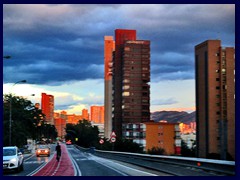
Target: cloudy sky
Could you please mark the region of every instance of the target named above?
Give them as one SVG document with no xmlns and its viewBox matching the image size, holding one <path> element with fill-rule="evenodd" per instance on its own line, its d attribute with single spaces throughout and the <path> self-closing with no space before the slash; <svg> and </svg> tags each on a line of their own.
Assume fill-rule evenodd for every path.
<svg viewBox="0 0 240 180">
<path fill-rule="evenodd" d="M 9 55 L 13 58 L 3 60 L 3 93 L 13 93 L 27 98 L 34 102 L 40 102 L 42 92 L 53 95 L 55 99 L 55 111 L 65 110 L 69 113 L 81 114 L 82 108 L 88 108 L 92 105 L 104 105 L 104 35 L 114 36 L 114 29 L 137 29 L 137 40 L 151 40 L 151 112 L 165 110 L 191 111 L 195 110 L 195 80 L 194 57 L 194 46 L 208 39 L 222 39 L 222 46 L 235 46 L 235 5 L 221 4 L 191 4 L 164 5 L 158 4 L 115 4 L 111 5 L 79 4 L 31 4 L 4 4 L 3 9 L 3 55 Z M 16 82 L 26 79 L 28 83 L 12 85 Z"/>
</svg>

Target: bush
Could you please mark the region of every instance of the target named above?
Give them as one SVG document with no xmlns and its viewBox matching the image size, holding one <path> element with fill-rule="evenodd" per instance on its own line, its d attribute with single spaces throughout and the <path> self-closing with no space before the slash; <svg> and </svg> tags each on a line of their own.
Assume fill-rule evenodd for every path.
<svg viewBox="0 0 240 180">
<path fill-rule="evenodd" d="M 164 155 L 165 154 L 165 150 L 163 148 L 157 147 L 153 147 L 150 149 L 148 149 L 147 153 L 149 154 L 160 155 Z"/>
</svg>

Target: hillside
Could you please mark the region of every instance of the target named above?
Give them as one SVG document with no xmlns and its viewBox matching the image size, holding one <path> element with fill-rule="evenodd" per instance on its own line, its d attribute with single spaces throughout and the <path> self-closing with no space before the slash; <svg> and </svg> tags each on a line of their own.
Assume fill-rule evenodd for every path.
<svg viewBox="0 0 240 180">
<path fill-rule="evenodd" d="M 158 122 L 161 120 L 165 120 L 169 123 L 174 123 L 181 122 L 187 124 L 189 124 L 191 122 L 195 122 L 196 120 L 196 113 L 195 111 L 191 113 L 186 112 L 182 111 L 183 112 L 175 111 L 159 111 L 151 113 L 151 120 L 155 120 L 153 121 Z"/>
</svg>

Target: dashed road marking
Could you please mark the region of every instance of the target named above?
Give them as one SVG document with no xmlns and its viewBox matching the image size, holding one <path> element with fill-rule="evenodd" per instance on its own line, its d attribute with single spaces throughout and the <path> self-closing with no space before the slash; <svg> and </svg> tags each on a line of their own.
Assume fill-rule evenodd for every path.
<svg viewBox="0 0 240 180">
<path fill-rule="evenodd" d="M 44 161 L 25 161 L 24 164 L 40 164 L 46 162 Z"/>
</svg>

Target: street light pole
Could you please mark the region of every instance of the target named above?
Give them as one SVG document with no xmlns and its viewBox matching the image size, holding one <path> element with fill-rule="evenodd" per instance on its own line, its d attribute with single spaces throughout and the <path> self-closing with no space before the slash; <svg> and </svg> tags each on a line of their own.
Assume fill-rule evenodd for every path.
<svg viewBox="0 0 240 180">
<path fill-rule="evenodd" d="M 10 98 L 9 113 L 9 145 L 10 147 L 12 143 L 11 142 L 11 141 L 12 137 L 11 139 L 12 131 L 11 133 L 12 127 L 12 95 L 10 91 Z M 19 83 L 24 83 L 28 82 L 25 80 L 21 80 L 23 81 L 19 81 L 13 84 L 12 89 L 13 87 L 14 86 Z"/>
</svg>

